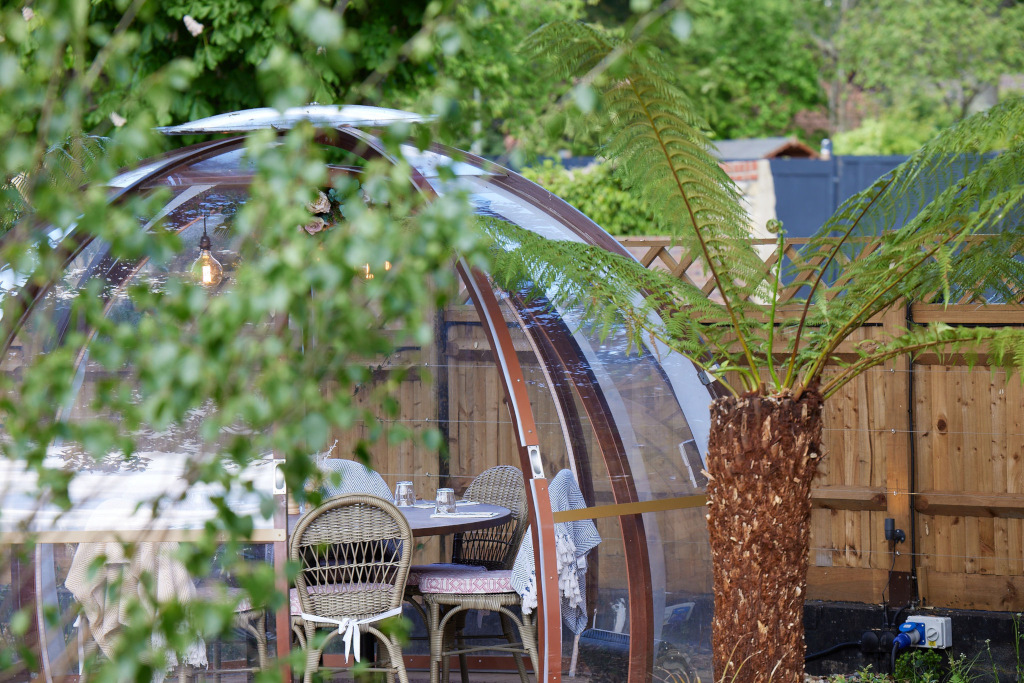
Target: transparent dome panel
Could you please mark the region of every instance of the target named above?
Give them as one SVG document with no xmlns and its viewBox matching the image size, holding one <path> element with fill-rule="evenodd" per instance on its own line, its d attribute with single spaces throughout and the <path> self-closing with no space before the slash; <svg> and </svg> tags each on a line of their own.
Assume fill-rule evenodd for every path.
<svg viewBox="0 0 1024 683">
<path fill-rule="evenodd" d="M 684 661 L 694 671 L 700 671 L 709 650 L 711 570 L 704 509 L 692 497 L 701 495 L 706 482 L 694 439 L 675 392 L 656 357 L 644 348 L 631 348 L 627 337 L 616 329 L 606 336 L 580 321 L 578 315 L 563 312 L 564 331 L 570 334 L 577 350 L 574 385 L 585 386 L 585 374 L 596 397 L 590 399 L 592 419 L 602 423 L 607 435 L 600 439 L 601 455 L 617 470 L 609 484 L 614 502 L 636 501 L 649 503 L 651 511 L 629 521 L 635 532 L 629 545 L 601 549 L 610 554 L 608 567 L 635 566 L 636 543 L 644 543 L 651 590 L 649 596 L 634 590 L 623 595 L 614 590 L 600 603 L 631 610 L 630 599 L 650 600 L 653 622 L 654 665 L 682 667 Z M 692 391 L 708 393 L 705 387 L 695 381 Z M 623 577 L 607 576 L 608 582 L 621 583 Z M 661 510 L 678 504 L 684 508 Z M 618 624 L 614 621 L 610 630 L 616 631 Z M 676 628 L 683 619 L 688 625 Z"/>
<path fill-rule="evenodd" d="M 239 473 L 240 482 L 252 482 L 253 492 L 197 482 L 189 473 L 199 459 L 220 459 L 224 441 L 247 433 L 245 425 L 236 425 L 220 438 L 204 439 L 200 427 L 211 405 L 197 406 L 182 420 L 157 429 L 147 426 L 131 430 L 136 449 L 129 455 L 116 451 L 95 454 L 76 442 L 58 440 L 48 445 L 44 467 L 77 473 L 69 490 L 71 506 L 67 511 L 33 494 L 39 487 L 36 474 L 15 461 L 0 459 L 0 533 L 7 542 L 21 542 L 29 531 L 39 539 L 30 557 L 15 559 L 8 568 L 0 624 L 9 625 L 9 608 L 25 607 L 21 596 L 34 596 L 44 614 L 57 616 L 41 625 L 43 668 L 53 676 L 79 674 L 80 643 L 94 650 L 109 645 L 120 627 L 113 618 L 109 638 L 85 627 L 86 617 L 74 619 L 101 595 L 110 599 L 89 613 L 111 616 L 109 600 L 128 600 L 127 592 L 111 593 L 108 587 L 153 576 L 158 587 L 173 572 L 174 597 L 186 602 L 238 595 L 238 582 L 217 563 L 204 577 L 190 575 L 174 556 L 179 542 L 185 542 L 220 514 L 210 499 L 221 496 L 233 511 L 253 519 L 255 541 L 284 538 L 260 509 L 261 495 L 273 491 L 273 463 L 269 452 Z M 155 216 L 140 221 L 139 230 L 164 230 L 179 236 L 183 248 L 165 261 L 120 259 L 112 253 L 108 244 L 96 239 L 87 244 L 32 309 L 10 346 L 1 368 L 15 388 L 29 367 L 58 350 L 67 354 L 70 387 L 60 404 L 52 406 L 57 419 L 75 423 L 98 420 L 129 430 L 121 415 L 103 405 L 102 394 L 113 386 L 135 401 L 142 397 L 134 366 L 111 367 L 96 361 L 94 350 L 107 341 L 86 325 L 75 304 L 90 285 L 96 285 L 104 316 L 116 322 L 135 327 L 147 313 L 137 308 L 128 290 L 139 285 L 157 291 L 176 278 L 195 286 L 191 272 L 204 226 L 212 242 L 212 255 L 223 264 L 224 278 L 208 291 L 215 296 L 230 290 L 242 243 L 232 227 L 235 213 L 248 197 L 239 184 L 170 182 L 170 176 L 150 182 L 171 184 L 168 202 Z M 275 623 L 260 609 L 247 609 L 244 602 L 234 614 L 239 630 L 232 639 L 200 642 L 188 654 L 190 664 L 201 663 L 213 675 L 228 671 L 250 681 L 262 658 L 275 648 Z M 253 563 L 273 562 L 272 545 L 254 541 L 231 555 Z M 223 467 L 237 467 L 225 459 Z"/>
<path fill-rule="evenodd" d="M 626 678 L 629 648 L 648 648 L 656 668 L 708 677 L 711 571 L 702 498 L 705 483 L 702 454 L 706 447 L 708 390 L 688 361 L 670 355 L 666 350 L 632 345 L 621 329 L 596 331 L 577 311 L 564 309 L 543 298 L 512 295 L 508 300 L 524 320 L 527 332 L 543 347 L 548 374 L 558 402 L 571 466 L 588 507 L 595 507 L 596 527 L 603 541 L 588 556 L 586 600 L 590 627 L 580 635 L 578 657 L 581 671 L 607 671 L 610 666 Z M 477 179 L 458 179 L 463 186 L 471 188 L 479 210 L 555 239 L 579 239 L 553 216 L 527 204 L 523 199 Z M 623 517 L 609 516 L 600 508 L 621 503 L 643 503 L 647 513 Z M 644 642 L 631 641 L 631 617 L 649 613 L 651 631 L 636 635 Z M 574 635 L 563 625 L 564 661 L 569 662 Z M 544 463 L 549 479 L 559 470 Z M 698 429 L 691 428 L 691 414 Z"/>
<path fill-rule="evenodd" d="M 97 420 L 122 425 L 121 416 L 104 407 L 103 394 L 115 385 L 138 401 L 142 397 L 132 366 L 109 367 L 94 360 L 92 350 L 106 341 L 84 327 L 71 305 L 87 285 L 98 282 L 105 316 L 114 322 L 136 326 L 146 313 L 137 309 L 128 291 L 139 284 L 157 292 L 171 278 L 192 282 L 191 267 L 199 254 L 199 240 L 205 229 L 213 242 L 212 253 L 224 266 L 224 277 L 211 294 L 229 289 L 239 253 L 239 241 L 232 228 L 233 214 L 246 199 L 246 193 L 238 188 L 203 185 L 173 187 L 170 199 L 156 217 L 140 224 L 140 229 L 168 230 L 180 237 L 183 249 L 166 261 L 125 261 L 112 254 L 107 244 L 93 239 L 67 267 L 63 275 L 31 312 L 12 344 L 3 369 L 9 374 L 74 338 L 86 340 L 72 355 L 74 376 L 64 404 L 55 406 L 58 419 L 74 422 Z M 208 442 L 200 436 L 200 427 L 211 408 L 204 404 L 190 411 L 183 420 L 155 430 L 145 426 L 130 431 L 136 449 L 129 455 L 116 451 L 98 454 L 87 452 L 81 443 L 58 440 L 48 446 L 46 467 L 76 471 L 71 487 L 71 509 L 63 512 L 51 504 L 33 500 L 25 492 L 36 490 L 36 474 L 7 459 L 2 466 L 7 469 L 1 521 L 4 531 L 24 530 L 47 531 L 154 529 L 196 529 L 217 514 L 209 498 L 227 493 L 233 504 L 254 514 L 257 528 L 270 528 L 273 522 L 259 513 L 259 496 L 189 481 L 185 475 L 195 460 L 215 457 L 222 442 L 246 430 L 241 424 L 221 439 Z M 240 476 L 265 492 L 272 490 L 272 465 L 270 453 Z"/>
<path fill-rule="evenodd" d="M 175 597 L 185 603 L 228 599 L 237 601 L 240 591 L 236 577 L 222 567 L 227 548 L 220 547 L 214 557 L 212 570 L 208 576 L 183 578 L 188 575 L 178 557 L 179 542 L 124 544 L 116 543 L 40 543 L 32 552 L 35 578 L 30 588 L 44 613 L 58 616 L 54 619 L 45 619 L 41 631 L 43 665 L 51 675 L 62 677 L 80 674 L 81 656 L 90 657 L 112 651 L 124 625 L 132 600 L 138 598 L 128 589 L 143 582 L 168 585 L 174 575 Z M 251 681 L 277 648 L 276 624 L 270 613 L 248 607 L 244 600 L 234 614 L 235 631 L 227 638 L 201 638 L 180 655 L 186 664 L 211 676 L 227 675 L 241 681 Z M 274 563 L 273 544 L 243 544 L 236 552 L 246 563 Z M 96 614 L 103 628 L 90 628 L 85 614 Z M 117 618 L 107 610 L 119 610 L 123 602 L 125 615 Z M 0 623 L 9 624 L 9 615 L 0 614 Z M 11 606 L 16 608 L 16 595 L 9 595 Z"/>
</svg>

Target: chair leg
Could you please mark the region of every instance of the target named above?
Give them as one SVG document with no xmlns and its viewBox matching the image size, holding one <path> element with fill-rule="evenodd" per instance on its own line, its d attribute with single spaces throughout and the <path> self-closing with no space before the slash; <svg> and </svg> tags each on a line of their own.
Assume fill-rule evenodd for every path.
<svg viewBox="0 0 1024 683">
<path fill-rule="evenodd" d="M 525 648 L 525 639 L 521 636 L 517 640 L 512 629 L 509 617 L 504 614 L 499 612 L 502 630 L 507 641 L 512 644 L 522 641 Z M 515 654 L 513 656 L 520 677 L 521 683 L 529 683 L 528 676 L 523 659 L 523 655 Z"/>
<path fill-rule="evenodd" d="M 421 600 L 416 600 L 413 594 L 406 593 L 404 597 L 404 601 L 415 609 L 422 619 L 425 626 L 429 625 L 427 611 Z"/>
<path fill-rule="evenodd" d="M 443 633 L 440 633 L 440 606 L 432 602 L 427 603 L 428 620 L 428 632 L 430 652 L 430 683 L 440 683 L 440 677 L 441 655 L 443 651 Z"/>
<path fill-rule="evenodd" d="M 257 650 L 258 666 L 261 671 L 266 670 L 268 662 L 268 653 L 265 612 L 261 612 L 255 613 L 246 613 L 236 618 L 236 624 L 255 639 Z"/>
<path fill-rule="evenodd" d="M 385 635 L 370 626 L 364 636 L 364 646 L 366 637 L 373 642 L 375 655 L 373 662 L 375 668 L 384 669 L 383 673 L 387 683 L 395 683 L 397 667 L 394 663 L 395 658 L 390 637 Z M 374 673 L 366 680 L 380 682 L 380 673 Z M 399 659 L 401 655 L 400 648 L 398 654 Z"/>
<path fill-rule="evenodd" d="M 464 631 L 466 622 L 467 612 L 462 612 L 455 617 L 455 639 L 456 647 L 459 651 L 465 649 Z M 468 663 L 466 654 L 461 652 L 458 656 L 460 672 L 461 683 L 469 683 L 468 672 Z"/>
<path fill-rule="evenodd" d="M 388 672 L 388 679 L 389 683 L 394 683 L 395 676 L 397 676 L 399 683 L 408 683 L 408 677 L 403 658 L 400 645 L 395 637 L 389 637 L 384 644 L 389 656 L 391 667 L 395 670 L 394 673 Z"/>
<path fill-rule="evenodd" d="M 529 654 L 535 675 L 539 672 L 539 656 L 537 630 L 536 611 L 532 615 L 522 615 L 522 626 L 520 630 L 520 634 L 524 647 Z"/>
<path fill-rule="evenodd" d="M 450 683 L 450 668 L 451 660 L 449 652 L 454 649 L 454 630 L 449 630 L 448 625 L 446 624 L 441 627 L 441 640 L 442 644 L 441 651 L 441 683 Z M 457 619 L 460 614 L 455 614 Z M 449 609 L 455 609 L 450 606 Z M 455 628 L 453 623 L 452 628 Z"/>
<path fill-rule="evenodd" d="M 298 644 L 300 649 L 305 650 L 306 646 L 306 639 L 304 630 L 302 626 L 297 624 L 293 623 L 291 629 L 296 641 Z"/>
<path fill-rule="evenodd" d="M 305 652 L 306 655 L 305 660 L 304 683 L 313 683 L 314 674 L 318 671 L 321 653 L 321 649 L 317 649 L 312 646 L 315 640 L 315 628 L 311 628 L 306 621 L 305 632 L 306 645 Z"/>
<path fill-rule="evenodd" d="M 267 670 L 268 660 L 268 649 L 265 613 L 261 612 L 254 625 L 256 632 L 255 636 L 257 647 L 258 664 L 261 671 Z"/>
<path fill-rule="evenodd" d="M 314 676 L 319 669 L 319 662 L 321 654 L 320 650 L 310 648 L 306 650 L 306 657 L 304 675 L 303 679 L 305 683 L 313 683 Z"/>
</svg>

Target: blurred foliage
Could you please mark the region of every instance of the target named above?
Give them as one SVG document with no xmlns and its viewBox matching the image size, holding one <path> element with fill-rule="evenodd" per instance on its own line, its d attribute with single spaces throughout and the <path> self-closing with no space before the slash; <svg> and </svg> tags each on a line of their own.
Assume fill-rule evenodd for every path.
<svg viewBox="0 0 1024 683">
<path fill-rule="evenodd" d="M 203 443 L 188 455 L 184 485 L 213 484 L 226 492 L 210 501 L 219 511 L 181 551 L 181 559 L 197 580 L 212 571 L 219 545 L 222 569 L 234 575 L 253 605 L 275 608 L 287 603 L 272 564 L 247 564 L 239 550 L 255 522 L 228 506 L 226 497 L 252 488 L 237 473 L 267 452 L 282 457 L 289 489 L 297 499 L 315 466 L 310 455 L 324 448 L 330 432 L 365 422 L 368 440 L 381 435 L 380 421 L 392 414 L 402 371 L 372 383 L 372 362 L 402 344 L 421 344 L 433 334 L 433 311 L 454 293 L 453 253 L 483 266 L 474 219 L 464 198 L 454 193 L 428 203 L 410 182 L 410 167 L 369 161 L 359 183 L 342 176 L 330 180 L 310 126 L 252 134 L 244 147 L 256 170 L 250 197 L 233 217 L 233 229 L 244 238 L 240 264 L 216 296 L 185 279 L 135 280 L 114 292 L 94 276 L 54 307 L 46 297 L 79 246 L 99 244 L 111 264 L 160 273 L 185 247 L 178 235 L 158 221 L 144 230 L 172 195 L 166 188 L 121 196 L 108 183 L 123 168 L 163 150 L 170 144 L 152 127 L 238 105 L 296 106 L 319 98 L 331 84 L 350 83 L 357 65 L 372 77 L 366 46 L 390 33 L 366 28 L 311 0 L 182 4 L 75 0 L 35 0 L 31 5 L 0 8 L 0 189 L 8 230 L 0 242 L 1 334 L 9 343 L 27 307 L 46 351 L 26 356 L 16 371 L 0 373 L 1 457 L 38 476 L 35 499 L 64 510 L 77 503 L 70 490 L 77 469 L 54 465 L 53 443 L 103 462 L 137 455 L 139 432 L 173 429 L 200 414 Z M 173 649 L 231 632 L 234 604 L 205 607 L 158 599 L 153 581 L 145 581 L 126 609 L 132 621 L 92 681 L 149 681 L 164 655 L 151 636 L 156 633 Z M 296 228 L 310 219 L 307 204 L 319 189 L 332 191 L 347 205 L 343 222 L 314 236 Z M 9 618 L 20 649 L 0 651 L 0 679 L 21 663 L 35 669 L 24 647 L 32 613 L 29 605 Z M 447 55 L 438 18 L 414 53 L 417 68 L 440 63 Z M 440 130 L 399 125 L 381 133 L 389 152 L 411 137 L 426 145 Z M 100 377 L 84 395 L 74 380 L 85 356 Z M 388 260 L 395 266 L 366 281 L 364 268 Z M 193 38 L 181 16 L 188 12 L 205 28 Z M 439 77 L 417 94 L 427 100 L 448 81 Z M 55 337 L 61 314 L 77 322 Z M 388 439 L 412 438 L 411 430 L 389 429 Z M 263 492 L 262 514 L 273 513 L 274 502 Z M 126 315 L 110 315 L 113 295 Z M 395 11 L 413 25 L 424 17 Z M 280 679 L 278 669 L 262 673 L 265 681 Z M 426 448 L 437 434 L 420 435 Z M 51 615 L 70 624 L 75 615 Z"/>
<path fill-rule="evenodd" d="M 942 666 L 945 660 L 938 652 L 932 649 L 913 649 L 901 655 L 895 662 L 895 670 L 892 675 L 895 682 L 902 683 L 933 683 L 942 679 L 943 675 Z"/>
<path fill-rule="evenodd" d="M 797 28 L 797 5 L 789 0 L 699 0 L 686 3 L 687 18 L 667 23 L 678 41 L 667 41 L 677 61 L 680 84 L 702 111 L 714 135 L 720 139 L 802 134 L 795 121 L 798 112 L 819 107 L 825 100 L 820 81 L 820 63 L 810 46 L 811 38 Z M 689 22 L 689 34 L 685 35 L 686 27 L 680 21 Z"/>
<path fill-rule="evenodd" d="M 645 209 L 639 200 L 622 186 L 620 177 L 614 173 L 613 164 L 598 161 L 586 167 L 569 170 L 550 160 L 546 160 L 539 166 L 522 169 L 522 174 L 575 207 L 609 233 L 615 235 L 650 235 L 662 233 L 649 210 Z"/>
<path fill-rule="evenodd" d="M 822 135 L 832 137 L 866 124 L 869 128 L 855 146 L 859 153 L 879 154 L 916 149 L 928 135 L 994 102 L 1002 76 L 1024 72 L 1024 3 L 995 0 L 913 0 L 904 3 L 879 0 L 697 0 L 673 5 L 644 30 L 646 38 L 666 53 L 666 63 L 717 139 L 795 135 L 816 147 Z M 644 20 L 637 7 L 655 8 L 658 2 L 603 0 L 587 10 L 588 16 L 622 38 Z M 584 153 L 596 140 L 583 135 L 567 146 L 573 153 Z"/>
<path fill-rule="evenodd" d="M 812 40 L 797 29 L 797 12 L 788 0 L 700 0 L 685 3 L 615 2 L 599 2 L 587 12 L 611 36 L 621 39 L 643 40 L 660 50 L 659 59 L 671 73 L 714 137 L 721 139 L 783 135 L 805 136 L 795 116 L 800 112 L 821 107 L 826 102 L 819 80 L 819 59 L 808 46 Z M 585 154 L 597 144 L 591 128 L 566 113 L 568 103 L 587 91 L 578 83 L 563 82 L 561 91 L 552 91 L 549 102 L 558 102 L 540 127 L 548 136 L 548 148 L 541 144 L 527 145 L 524 151 L 551 154 L 554 149 L 565 149 L 574 154 Z"/>
<path fill-rule="evenodd" d="M 293 81 L 306 93 L 306 101 L 327 104 L 371 104 L 444 116 L 448 141 L 463 148 L 496 155 L 504 151 L 504 136 L 522 137 L 532 124 L 530 110 L 522 104 L 540 99 L 554 85 L 514 52 L 529 32 L 549 20 L 579 18 L 584 0 L 389 0 L 291 4 L 269 0 L 171 0 L 141 5 L 136 18 L 133 49 L 125 67 L 97 89 L 85 125 L 99 127 L 112 112 L 130 118 L 141 104 L 133 96 L 136 87 L 173 59 L 186 58 L 193 70 L 189 87 L 154 113 L 158 124 L 181 123 L 213 114 L 275 104 L 267 67 L 271 64 L 295 70 L 294 77 L 276 84 L 294 102 Z M 111 33 L 122 16 L 123 0 L 95 0 L 90 9 L 93 32 L 100 36 Z M 184 23 L 187 15 L 203 29 L 193 36 Z"/>
<path fill-rule="evenodd" d="M 863 120 L 859 127 L 853 130 L 836 134 L 833 139 L 833 153 L 837 155 L 908 155 L 913 153 L 940 131 L 932 122 L 918 118 L 891 113 L 882 119 L 871 118 Z"/>
<path fill-rule="evenodd" d="M 838 43 L 853 83 L 871 94 L 872 98 L 885 109 L 906 112 L 912 107 L 937 127 L 948 125 L 977 109 L 984 95 L 995 96 L 1001 76 L 1024 71 L 1024 4 L 999 0 L 912 0 L 896 3 L 879 0 L 859 0 L 847 14 L 838 36 Z"/>
</svg>

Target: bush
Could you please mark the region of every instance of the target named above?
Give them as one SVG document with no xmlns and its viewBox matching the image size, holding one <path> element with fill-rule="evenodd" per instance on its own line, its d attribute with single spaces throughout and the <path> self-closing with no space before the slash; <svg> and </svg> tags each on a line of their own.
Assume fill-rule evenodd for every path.
<svg viewBox="0 0 1024 683">
<path fill-rule="evenodd" d="M 621 185 L 615 174 L 613 164 L 596 162 L 584 168 L 569 170 L 547 159 L 540 167 L 527 168 L 520 171 L 523 175 L 571 204 L 612 235 L 644 235 L 667 234 L 665 230 L 659 228 L 650 212 Z"/>
</svg>

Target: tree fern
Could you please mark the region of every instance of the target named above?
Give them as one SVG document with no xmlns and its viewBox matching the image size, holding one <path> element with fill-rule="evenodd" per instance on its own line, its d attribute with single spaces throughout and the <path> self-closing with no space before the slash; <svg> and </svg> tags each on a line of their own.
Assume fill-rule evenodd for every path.
<svg viewBox="0 0 1024 683">
<path fill-rule="evenodd" d="M 31 193 L 31 185 L 36 182 L 45 182 L 60 190 L 75 192 L 93 179 L 98 165 L 105 153 L 106 138 L 94 136 L 78 136 L 48 148 L 42 158 L 42 167 L 31 172 L 27 170 L 2 185 L 3 204 L 0 208 L 0 234 L 7 232 L 22 216 L 32 210 L 24 198 Z"/>
<path fill-rule="evenodd" d="M 740 204 L 738 191 L 718 165 L 703 123 L 663 69 L 653 48 L 618 42 L 591 26 L 559 24 L 538 31 L 529 45 L 537 57 L 553 55 L 563 76 L 600 94 L 598 105 L 586 118 L 605 137 L 601 153 L 615 162 L 625 184 L 710 275 L 713 293 L 583 243 L 548 241 L 507 224 L 491 221 L 484 227 L 496 240 L 494 275 L 504 287 L 542 292 L 545 300 L 582 310 L 585 321 L 621 325 L 635 345 L 657 339 L 715 374 L 734 395 L 714 400 L 707 456 L 708 532 L 712 553 L 716 605 L 712 631 L 716 679 L 803 681 L 803 600 L 809 549 L 810 489 L 821 452 L 822 400 L 868 369 L 898 358 L 926 353 L 957 354 L 1014 369 L 1024 366 L 1024 329 L 917 325 L 891 337 L 860 342 L 840 356 L 839 347 L 876 315 L 910 300 L 1022 300 L 1024 268 L 1019 256 L 1024 237 L 1019 220 L 1024 214 L 1024 100 L 1011 100 L 940 135 L 900 166 L 842 205 L 785 272 L 778 262 L 768 269 L 751 246 L 749 219 Z M 826 365 L 839 370 L 824 378 Z M 740 379 L 733 385 L 724 370 Z"/>
<path fill-rule="evenodd" d="M 659 222 L 678 238 L 685 248 L 702 256 L 702 264 L 714 282 L 744 354 L 751 357 L 746 313 L 755 292 L 762 293 L 763 265 L 747 239 L 749 219 L 739 200 L 738 190 L 714 159 L 705 126 L 684 94 L 670 83 L 654 57 L 632 46 L 617 43 L 596 28 L 580 24 L 555 24 L 545 27 L 533 35 L 530 46 L 536 57 L 557 52 L 560 57 L 557 67 L 565 77 L 578 79 L 599 89 L 609 135 L 603 154 L 618 160 L 617 170 L 625 187 L 633 189 Z M 594 73 L 599 66 L 610 70 L 606 73 Z"/>
<path fill-rule="evenodd" d="M 710 303 L 698 289 L 640 268 L 631 270 L 614 266 L 615 257 L 581 245 L 554 248 L 547 242 L 515 237 L 529 255 L 498 255 L 498 272 L 508 274 L 508 260 L 518 258 L 523 266 L 544 264 L 547 286 L 572 279 L 563 269 L 570 258 L 580 277 L 602 273 L 599 285 L 573 295 L 552 293 L 607 319 L 607 308 L 620 305 L 619 317 L 638 342 L 646 334 L 663 340 L 670 348 L 712 364 L 747 367 L 734 391 L 756 389 L 759 393 L 790 392 L 817 383 L 839 344 L 866 321 L 903 299 L 1018 301 L 1024 292 L 1024 263 L 1016 256 L 1024 242 L 1018 218 L 1024 215 L 1024 147 L 1020 133 L 1024 101 L 1014 98 L 945 132 L 864 191 L 846 201 L 821 228 L 804 251 L 816 259 L 796 261 L 786 273 L 767 269 L 750 243 L 750 223 L 734 184 L 719 166 L 704 125 L 685 96 L 674 86 L 652 47 L 619 42 L 593 26 L 576 23 L 548 25 L 533 35 L 527 47 L 537 59 L 556 54 L 555 68 L 579 87 L 593 87 L 600 95 L 599 104 L 588 120 L 606 134 L 601 154 L 615 161 L 623 182 L 710 276 L 721 305 Z M 775 300 L 780 286 L 773 274 L 799 293 L 790 302 L 801 307 L 765 310 L 764 304 Z M 777 368 L 771 360 L 781 346 L 789 358 Z M 650 323 L 653 309 L 661 310 L 660 326 Z M 644 300 L 628 294 L 632 290 L 653 293 Z M 976 242 L 971 237 L 995 233 L 997 237 Z M 585 300 L 584 293 L 604 292 L 599 299 Z M 866 238 L 878 242 L 865 251 Z"/>
</svg>

